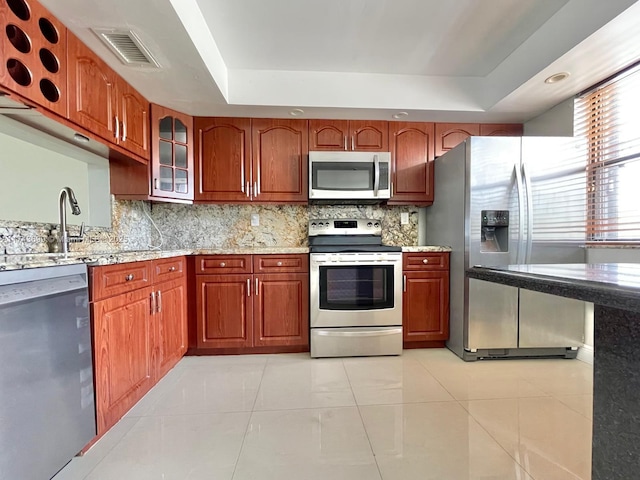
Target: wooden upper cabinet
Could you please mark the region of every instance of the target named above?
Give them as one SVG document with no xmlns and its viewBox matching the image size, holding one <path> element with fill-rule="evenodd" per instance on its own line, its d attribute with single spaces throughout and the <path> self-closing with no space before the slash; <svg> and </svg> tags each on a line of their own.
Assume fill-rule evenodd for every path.
<svg viewBox="0 0 640 480">
<path fill-rule="evenodd" d="M 480 124 L 480 136 L 522 136 L 523 132 L 523 124 Z"/>
<path fill-rule="evenodd" d="M 69 120 L 110 142 L 146 160 L 149 160 L 149 103 L 144 97 L 114 72 L 111 68 L 76 37 L 69 32 L 67 41 L 68 77 L 69 103 Z"/>
<path fill-rule="evenodd" d="M 152 137 L 151 160 L 151 195 L 155 197 L 188 200 L 194 200 L 194 122 L 191 116 L 154 104 L 151 107 Z"/>
<path fill-rule="evenodd" d="M 390 148 L 392 163 L 394 167 L 392 179 L 393 195 L 387 204 L 404 204 L 429 205 L 433 202 L 434 194 L 433 166 L 434 154 L 434 124 L 419 122 L 390 122 Z"/>
<path fill-rule="evenodd" d="M 349 147 L 348 139 L 349 135 L 349 120 L 314 120 L 309 120 L 309 151 L 332 151 L 347 150 Z"/>
<path fill-rule="evenodd" d="M 349 121 L 349 125 L 351 141 L 351 150 L 358 151 L 389 151 L 388 140 L 388 122 L 384 121 Z"/>
<path fill-rule="evenodd" d="M 479 124 L 435 123 L 435 155 L 436 157 L 440 156 L 453 148 L 470 136 L 477 136 L 480 132 Z"/>
<path fill-rule="evenodd" d="M 150 154 L 149 149 L 149 102 L 131 86 L 123 81 L 118 81 L 118 91 L 119 109 L 121 125 L 120 126 L 121 130 L 118 142 L 121 146 L 131 152 L 148 159 Z"/>
<path fill-rule="evenodd" d="M 308 122 L 304 120 L 262 119 L 252 119 L 252 165 L 254 188 L 252 192 L 253 199 L 258 202 L 297 203 L 308 203 Z"/>
<path fill-rule="evenodd" d="M 18 94 L 26 99 L 63 117 L 67 117 L 67 60 L 66 56 L 67 28 L 35 0 L 1 0 L 0 5 L 0 86 Z"/>
<path fill-rule="evenodd" d="M 195 172 L 197 180 L 197 187 L 195 193 L 195 201 L 228 202 L 246 202 L 251 200 L 251 190 L 253 186 L 253 181 L 251 175 L 251 120 L 247 118 L 221 118 L 199 117 L 195 119 L 196 139 L 196 163 Z"/>
<path fill-rule="evenodd" d="M 309 151 L 335 151 L 339 150 L 352 151 L 388 151 L 388 122 L 384 121 L 330 120 L 309 120 Z"/>
<path fill-rule="evenodd" d="M 118 107 L 116 99 L 116 74 L 96 55 L 75 36 L 69 33 L 68 38 L 68 61 L 69 119 L 73 122 L 85 128 L 95 134 L 111 142 L 117 143 L 120 125 L 117 117 Z"/>
</svg>

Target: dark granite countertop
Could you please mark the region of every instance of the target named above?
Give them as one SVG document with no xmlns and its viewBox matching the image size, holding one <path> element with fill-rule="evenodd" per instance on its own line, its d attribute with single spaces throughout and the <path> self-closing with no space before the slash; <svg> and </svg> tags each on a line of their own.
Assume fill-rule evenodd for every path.
<svg viewBox="0 0 640 480">
<path fill-rule="evenodd" d="M 636 311 L 640 311 L 640 264 L 618 263 L 608 263 L 604 264 L 546 264 L 524 265 L 488 266 L 475 266 L 467 270 L 467 276 L 473 278 L 586 301 L 605 306 Z"/>
</svg>

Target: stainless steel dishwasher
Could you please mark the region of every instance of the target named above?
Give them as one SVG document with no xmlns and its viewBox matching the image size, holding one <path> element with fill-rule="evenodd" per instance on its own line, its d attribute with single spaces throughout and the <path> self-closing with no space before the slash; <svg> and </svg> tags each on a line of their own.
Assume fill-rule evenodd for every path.
<svg viewBox="0 0 640 480">
<path fill-rule="evenodd" d="M 11 479 L 36 480 L 50 479 L 59 470 L 95 436 L 96 431 L 92 352 L 88 300 L 87 267 L 83 264 L 0 272 L 0 480 Z"/>
</svg>

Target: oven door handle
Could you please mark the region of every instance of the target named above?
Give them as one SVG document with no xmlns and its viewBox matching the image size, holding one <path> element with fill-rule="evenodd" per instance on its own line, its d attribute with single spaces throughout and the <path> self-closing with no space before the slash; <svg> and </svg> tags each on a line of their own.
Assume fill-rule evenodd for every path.
<svg viewBox="0 0 640 480">
<path fill-rule="evenodd" d="M 379 162 L 378 155 L 374 155 L 373 157 L 374 161 L 374 197 L 378 197 L 379 188 L 380 180 L 380 166 Z"/>
<path fill-rule="evenodd" d="M 387 329 L 382 330 L 366 331 L 359 332 L 355 331 L 338 331 L 316 330 L 314 334 L 319 336 L 336 337 L 362 337 L 381 336 L 396 335 L 402 333 L 402 327 Z"/>
</svg>

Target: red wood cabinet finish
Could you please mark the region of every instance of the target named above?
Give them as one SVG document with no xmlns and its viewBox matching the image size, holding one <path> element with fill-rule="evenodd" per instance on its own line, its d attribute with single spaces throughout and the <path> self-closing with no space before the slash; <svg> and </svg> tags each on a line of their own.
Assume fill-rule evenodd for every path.
<svg viewBox="0 0 640 480">
<path fill-rule="evenodd" d="M 11 1 L 15 8 L 10 8 L 9 2 L 3 0 L 0 5 L 0 85 L 63 117 L 67 117 L 67 60 L 66 56 L 67 28 L 35 0 Z"/>
<path fill-rule="evenodd" d="M 480 124 L 480 136 L 523 136 L 523 124 Z"/>
<path fill-rule="evenodd" d="M 423 122 L 391 122 L 389 135 L 390 141 L 390 149 L 393 168 L 392 182 L 393 188 L 392 198 L 387 202 L 391 205 L 400 204 L 430 205 L 433 201 L 434 195 L 433 163 L 434 157 L 434 124 Z"/>
<path fill-rule="evenodd" d="M 405 348 L 428 346 L 442 346 L 449 335 L 449 252 L 444 252 L 428 253 L 403 253 L 403 282 L 404 286 L 403 301 L 403 342 Z"/>
<path fill-rule="evenodd" d="M 470 136 L 477 136 L 480 132 L 479 124 L 435 123 L 435 155 L 436 157 L 440 156 L 456 146 Z"/>
<path fill-rule="evenodd" d="M 67 42 L 68 82 L 69 98 L 69 120 L 110 142 L 144 159 L 149 160 L 149 104 L 145 98 L 123 80 L 102 60 L 76 37 L 69 32 Z"/>
<path fill-rule="evenodd" d="M 296 347 L 297 351 L 308 349 L 309 303 L 308 255 L 253 255 L 253 262 L 245 256 L 203 256 L 196 259 L 197 349 L 225 350 L 234 349 L 235 353 L 250 353 L 252 349 L 263 347 L 285 348 Z M 246 266 L 249 271 L 245 274 L 239 275 L 231 272 Z M 229 263 L 229 273 L 209 274 L 213 271 L 222 271 Z M 252 274 L 252 267 L 260 274 Z M 220 263 L 224 263 L 225 267 L 219 267 Z"/>
<path fill-rule="evenodd" d="M 155 376 L 156 381 L 165 375 L 170 369 L 174 367 L 186 352 L 187 348 L 187 303 L 186 278 L 183 273 L 182 279 L 165 282 L 155 286 L 155 290 L 157 337 L 157 360 Z"/>
<path fill-rule="evenodd" d="M 253 183 L 252 198 L 258 202 L 273 203 L 308 203 L 308 124 L 307 120 L 252 119 L 252 167 Z"/>
<path fill-rule="evenodd" d="M 195 142 L 197 155 L 195 174 L 198 182 L 195 194 L 195 201 L 228 202 L 247 202 L 251 200 L 251 192 L 253 187 L 251 159 L 251 120 L 247 118 L 221 118 L 201 117 L 195 119 L 196 138 Z"/>
<path fill-rule="evenodd" d="M 194 124 L 193 117 L 152 103 L 151 108 L 151 138 L 152 146 L 151 150 L 150 183 L 151 197 L 185 200 L 193 200 L 195 192 L 194 183 Z"/>
<path fill-rule="evenodd" d="M 334 151 L 338 150 L 359 151 L 388 151 L 388 121 L 333 120 L 309 120 L 309 150 L 316 151 Z"/>
<path fill-rule="evenodd" d="M 253 334 L 253 310 L 251 292 L 252 287 L 250 275 L 201 275 L 196 278 L 197 292 L 196 300 L 198 307 L 197 315 L 198 319 L 198 334 L 197 347 L 202 348 L 239 348 L 252 346 Z"/>
<path fill-rule="evenodd" d="M 290 346 L 295 345 L 304 346 L 308 345 L 309 327 L 308 317 L 309 299 L 309 279 L 308 274 L 270 274 L 254 275 L 255 288 L 254 293 L 254 346 Z"/>
<path fill-rule="evenodd" d="M 152 360 L 152 351 L 154 339 L 154 326 L 151 321 L 150 288 L 145 288 L 107 299 L 92 304 L 96 400 L 98 434 L 101 435 L 117 422 L 152 386 L 154 381 L 154 366 Z"/>
</svg>

